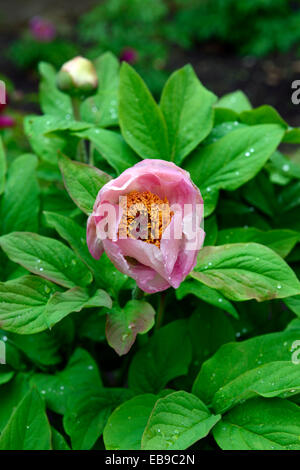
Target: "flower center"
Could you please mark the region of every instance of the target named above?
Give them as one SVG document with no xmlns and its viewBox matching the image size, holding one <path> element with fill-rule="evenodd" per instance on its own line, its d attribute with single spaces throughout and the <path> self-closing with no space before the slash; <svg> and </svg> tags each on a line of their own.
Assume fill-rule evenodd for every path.
<svg viewBox="0 0 300 470">
<path fill-rule="evenodd" d="M 159 196 L 148 191 L 141 192 L 133 191 L 122 198 L 122 203 L 123 215 L 119 227 L 119 235 L 125 238 L 127 237 L 144 241 L 147 243 L 153 244 L 160 248 L 160 242 L 163 232 L 169 224 L 171 219 L 174 214 L 170 209 L 169 201 L 166 197 L 163 201 Z"/>
</svg>

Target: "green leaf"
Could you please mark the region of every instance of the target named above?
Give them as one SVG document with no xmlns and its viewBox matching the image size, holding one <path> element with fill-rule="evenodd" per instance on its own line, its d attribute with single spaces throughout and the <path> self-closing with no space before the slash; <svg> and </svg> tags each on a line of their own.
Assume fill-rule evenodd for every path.
<svg viewBox="0 0 300 470">
<path fill-rule="evenodd" d="M 212 216 L 206 219 L 205 224 L 205 235 L 204 246 L 208 246 L 215 245 L 217 238 L 218 233 L 218 229 L 217 220 L 215 215 Z"/>
<path fill-rule="evenodd" d="M 242 242 L 240 243 L 255 242 L 267 246 L 273 250 L 282 257 L 285 258 L 298 242 L 300 239 L 300 235 L 296 231 L 280 229 L 265 231 L 260 230 L 254 227 L 241 228 L 235 228 L 225 229 L 218 232 L 217 246 L 228 243 L 233 243 Z"/>
<path fill-rule="evenodd" d="M 282 258 L 270 249 L 265 246 L 254 243 L 238 243 L 212 247 L 204 247 L 199 253 L 197 264 L 190 276 L 208 286 L 218 290 L 226 297 L 232 300 L 240 301 L 254 299 L 258 301 L 262 301 L 270 299 L 288 297 L 300 293 L 300 284 L 295 274 Z"/>
<path fill-rule="evenodd" d="M 55 186 L 51 184 L 52 187 L 44 188 L 42 196 L 42 207 L 44 211 L 54 212 L 58 214 L 73 218 L 81 215 L 81 210 L 75 206 L 62 184 L 62 179 L 60 171 L 57 166 L 59 172 L 60 180 L 60 187 Z"/>
<path fill-rule="evenodd" d="M 5 330 L 20 334 L 26 334 L 37 333 L 48 328 L 45 316 L 45 307 L 52 294 L 57 290 L 56 286 L 47 280 L 34 276 L 24 276 L 15 280 L 8 281 L 4 283 L 0 283 L 0 294 L 1 298 L 0 309 L 0 327 Z"/>
<path fill-rule="evenodd" d="M 281 332 L 258 336 L 242 342 L 225 344 L 208 360 L 204 363 L 197 377 L 193 387 L 193 392 L 208 405 L 212 405 L 216 412 L 223 412 L 240 402 L 257 394 L 265 396 L 275 396 L 292 391 L 289 395 L 293 395 L 300 385 L 300 366 L 292 363 L 293 342 L 299 338 L 299 330 L 294 329 Z"/>
<path fill-rule="evenodd" d="M 78 258 L 74 254 L 71 250 L 60 241 L 29 232 L 14 232 L 0 237 L 0 246 L 10 259 L 16 263 L 20 264 L 31 272 L 54 282 L 65 287 L 71 288 L 76 286 L 80 286 L 84 287 L 92 281 L 92 275 L 83 262 Z"/>
<path fill-rule="evenodd" d="M 300 181 L 297 181 L 292 183 L 283 189 L 279 195 L 278 199 L 280 206 L 280 211 L 284 213 L 289 211 L 299 206 L 300 204 Z"/>
<path fill-rule="evenodd" d="M 212 106 L 216 99 L 215 95 L 207 90 L 201 83 L 197 77 L 191 65 L 187 65 L 172 74 L 168 80 L 163 90 L 160 105 L 167 124 L 170 159 L 179 165 L 187 155 L 207 136 L 211 129 L 213 124 L 213 111 Z"/>
<path fill-rule="evenodd" d="M 282 174 L 287 178 L 290 179 L 295 178 L 300 179 L 300 164 L 288 157 L 284 155 L 281 152 L 277 151 L 272 155 L 270 161 L 274 167 L 275 168 Z"/>
<path fill-rule="evenodd" d="M 109 296 L 105 291 L 98 289 L 91 298 L 88 290 L 78 287 L 74 288 L 64 292 L 57 292 L 53 295 L 51 297 L 45 309 L 45 319 L 48 326 L 50 328 L 72 312 L 78 312 L 85 308 L 102 307 L 111 308 L 112 304 L 111 298 Z"/>
<path fill-rule="evenodd" d="M 29 391 L 29 385 L 27 379 L 24 374 L 18 373 L 12 380 L 5 384 L 2 384 L 0 388 L 0 400 L 1 404 L 0 411 L 0 434 L 5 427 L 13 411 L 18 405 Z"/>
<path fill-rule="evenodd" d="M 232 123 L 236 123 L 235 125 L 239 127 L 241 125 L 238 121 L 239 117 L 239 113 L 233 110 L 228 108 L 218 107 L 218 103 L 217 103 L 214 108 L 214 124 L 215 126 L 219 126 L 221 124 Z"/>
<path fill-rule="evenodd" d="M 205 218 L 211 215 L 214 211 L 215 210 L 218 203 L 219 195 L 219 191 L 210 192 L 204 191 L 206 192 L 202 193 L 202 197 L 204 202 L 204 216 Z"/>
<path fill-rule="evenodd" d="M 188 333 L 191 341 L 193 353 L 193 360 L 189 374 L 189 377 L 193 380 L 199 372 L 199 368 L 203 362 L 214 354 L 219 348 L 222 345 L 229 342 L 235 341 L 235 332 L 230 319 L 219 310 L 209 307 L 205 308 L 200 304 L 197 309 L 190 317 L 188 321 Z"/>
<path fill-rule="evenodd" d="M 300 330 L 300 320 L 299 318 L 295 318 L 287 325 L 286 330 L 297 329 L 295 330 Z M 296 354 L 299 355 L 300 353 L 299 349 L 299 345 L 293 344 L 292 346 L 292 350 L 293 354 L 296 350 Z"/>
<path fill-rule="evenodd" d="M 238 377 L 231 382 L 223 387 L 214 395 L 213 406 L 216 411 L 222 413 L 239 403 L 256 395 L 260 395 L 265 397 L 286 396 L 291 396 L 300 392 L 300 364 L 295 364 L 291 361 L 276 361 L 265 364 L 258 368 L 245 372 L 242 377 Z"/>
<path fill-rule="evenodd" d="M 58 432 L 55 428 L 51 427 L 52 439 L 51 438 L 52 444 L 52 449 L 55 450 L 70 450 L 70 448 L 65 439 L 63 435 Z"/>
<path fill-rule="evenodd" d="M 77 137 L 85 138 L 91 141 L 91 142 L 105 159 L 116 171 L 119 175 L 128 168 L 136 164 L 140 159 L 126 143 L 123 138 L 119 133 L 110 130 L 90 128 L 90 129 L 76 133 Z"/>
<path fill-rule="evenodd" d="M 286 122 L 282 119 L 278 112 L 271 106 L 267 105 L 264 105 L 254 109 L 242 111 L 239 118 L 242 122 L 248 125 L 267 124 L 278 124 L 286 130 L 288 126 Z"/>
<path fill-rule="evenodd" d="M 300 295 L 296 295 L 298 296 L 292 296 L 285 299 L 284 302 L 290 310 L 294 313 L 300 318 Z"/>
<path fill-rule="evenodd" d="M 3 366 L 1 362 L 0 377 L 0 385 L 2 385 L 8 383 L 14 376 L 14 371 L 8 369 Z"/>
<path fill-rule="evenodd" d="M 2 234 L 8 233 L 14 231 L 36 231 L 38 227 L 39 201 L 39 189 L 36 177 L 37 158 L 34 155 L 26 154 L 14 160 L 9 169 L 4 193 L 0 205 L 0 230 Z"/>
<path fill-rule="evenodd" d="M 221 449 L 226 450 L 300 450 L 299 438 L 300 430 L 300 407 L 288 401 L 279 399 L 266 400 L 257 398 L 249 401 L 233 409 L 226 415 L 222 419 L 213 430 L 214 437 Z"/>
<path fill-rule="evenodd" d="M 110 416 L 108 420 L 103 433 L 104 442 L 106 450 L 141 450 L 141 442 L 143 433 L 148 421 L 151 412 L 158 398 L 155 394 L 142 394 L 134 397 L 117 407 Z"/>
<path fill-rule="evenodd" d="M 247 111 L 252 109 L 251 103 L 249 101 L 247 97 L 241 90 L 237 90 L 237 91 L 224 95 L 216 104 L 216 108 L 223 108 L 232 110 L 238 113 L 240 113 L 244 111 Z"/>
<path fill-rule="evenodd" d="M 72 219 L 63 215 L 53 212 L 49 212 L 45 211 L 44 214 L 46 225 L 56 230 L 61 237 L 68 242 L 71 247 L 87 266 L 90 268 L 95 276 L 99 268 L 99 264 L 91 255 L 88 249 L 86 239 L 86 226 L 80 225 Z"/>
<path fill-rule="evenodd" d="M 98 75 L 99 86 L 96 94 L 85 100 L 82 104 L 80 110 L 81 118 L 85 121 L 90 122 L 100 127 L 106 127 L 118 125 L 118 98 L 119 76 L 119 71 L 120 67 L 118 59 L 109 51 L 97 58 L 94 64 Z"/>
<path fill-rule="evenodd" d="M 97 365 L 88 352 L 78 347 L 73 354 L 64 370 L 56 372 L 56 375 L 38 373 L 33 375 L 32 382 L 37 388 L 46 401 L 47 407 L 56 413 L 61 414 L 65 414 L 68 409 L 72 410 L 76 403 L 80 403 L 83 397 L 89 394 L 98 392 L 102 385 Z"/>
<path fill-rule="evenodd" d="M 17 348 L 24 353 L 25 356 L 38 367 L 42 368 L 45 366 L 54 366 L 59 364 L 62 359 L 60 352 L 61 348 L 68 343 L 68 336 L 65 334 L 63 342 L 61 334 L 65 332 L 66 326 L 62 323 L 59 328 L 55 328 L 50 331 L 45 331 L 41 333 L 24 334 L 14 333 L 9 333 L 5 332 L 8 337 L 9 343 Z M 17 329 L 17 324 L 15 324 L 13 329 Z M 28 325 L 28 330 L 30 329 L 30 325 Z M 42 318 L 41 323 L 42 325 Z"/>
<path fill-rule="evenodd" d="M 87 214 L 92 213 L 93 207 L 98 193 L 102 186 L 107 183 L 110 179 L 109 175 L 92 166 L 82 163 L 73 161 L 62 155 L 59 155 L 59 164 L 63 177 L 65 186 L 70 196 L 78 207 Z"/>
<path fill-rule="evenodd" d="M 118 293 L 128 279 L 128 277 L 117 270 L 108 258 L 106 254 L 103 254 L 100 260 L 95 260 L 91 255 L 87 247 L 86 238 L 86 228 L 81 226 L 69 218 L 55 213 L 46 212 L 44 213 L 47 225 L 56 229 L 60 236 L 67 241 L 76 253 L 87 265 L 92 272 L 98 284 L 114 296 L 117 297 Z"/>
<path fill-rule="evenodd" d="M 151 414 L 142 438 L 142 449 L 147 450 L 184 450 L 207 435 L 212 427 L 220 420 L 221 415 L 213 416 L 201 400 L 192 394 L 182 391 L 178 391 L 158 400 Z"/>
<path fill-rule="evenodd" d="M 261 169 L 280 143 L 284 132 L 280 126 L 276 125 L 259 125 L 235 130 L 216 142 L 207 146 L 199 148 L 187 161 L 185 167 L 191 174 L 193 180 L 200 189 L 203 194 L 214 192 L 220 189 L 235 190 L 255 176 Z"/>
<path fill-rule="evenodd" d="M 93 446 L 102 433 L 108 419 L 112 412 L 118 405 L 132 396 L 132 392 L 128 389 L 116 388 L 102 388 L 97 392 L 91 393 L 87 393 L 76 406 L 68 411 L 63 420 L 64 427 L 67 433 L 71 438 L 72 444 L 72 448 L 78 450 L 87 450 L 93 447 Z"/>
<path fill-rule="evenodd" d="M 260 172 L 255 178 L 250 181 L 243 187 L 242 192 L 243 197 L 245 198 L 247 202 L 257 208 L 265 214 L 273 218 L 278 212 L 278 204 L 276 200 L 277 199 L 275 193 L 274 188 L 268 177 L 264 172 Z"/>
<path fill-rule="evenodd" d="M 24 129 L 33 150 L 41 159 L 51 165 L 57 165 L 57 157 L 59 153 L 64 152 L 67 154 L 76 154 L 76 150 L 78 145 L 78 138 L 68 133 L 67 135 L 65 131 L 78 131 L 86 128 L 91 125 L 87 123 L 81 123 L 67 119 L 60 119 L 56 116 L 49 115 L 41 116 L 34 116 L 30 115 L 25 117 L 24 122 Z"/>
<path fill-rule="evenodd" d="M 234 121 L 227 122 L 227 121 L 216 125 L 216 123 L 215 122 L 215 126 L 205 140 L 202 145 L 206 146 L 215 142 L 230 133 L 238 129 L 249 127 L 244 124 L 238 122 L 238 121 L 234 120 Z M 215 112 L 216 113 L 218 109 L 216 107 Z"/>
<path fill-rule="evenodd" d="M 235 318 L 239 317 L 237 312 L 233 305 L 221 294 L 217 291 L 209 287 L 194 280 L 185 280 L 179 287 L 175 292 L 177 299 L 182 300 L 187 294 L 192 294 L 204 301 L 227 312 Z"/>
<path fill-rule="evenodd" d="M 298 127 L 292 128 L 294 127 L 288 127 L 288 129 L 286 131 L 283 141 L 284 143 L 299 144 L 300 142 L 300 128 Z"/>
<path fill-rule="evenodd" d="M 7 167 L 6 158 L 3 145 L 2 139 L 0 136 L 0 195 L 3 193 L 5 185 L 5 179 Z"/>
<path fill-rule="evenodd" d="M 123 63 L 121 69 L 120 78 L 119 101 L 119 115 L 120 125 L 124 139 L 142 158 L 157 158 L 169 160 L 168 142 L 166 124 L 162 113 L 142 79 L 127 63 Z"/>
<path fill-rule="evenodd" d="M 137 334 L 142 334 L 148 332 L 154 324 L 155 312 L 151 304 L 141 300 L 129 300 L 123 308 L 116 306 L 108 313 L 106 325 L 106 336 L 109 344 L 120 356 L 128 353 L 135 341 Z"/>
<path fill-rule="evenodd" d="M 129 371 L 129 386 L 138 393 L 156 393 L 162 389 L 170 381 L 176 377 L 186 374 L 191 360 L 191 345 L 187 333 L 187 323 L 183 320 L 178 320 L 170 323 L 157 331 L 146 346 L 139 351 L 132 360 Z"/>
<path fill-rule="evenodd" d="M 38 67 L 41 78 L 39 88 L 39 98 L 41 107 L 44 114 L 48 114 L 56 116 L 60 118 L 67 118 L 73 117 L 73 112 L 71 100 L 67 94 L 63 93 L 57 88 L 56 83 L 56 71 L 52 65 L 48 63 L 44 62 L 40 62 Z"/>
<path fill-rule="evenodd" d="M 45 411 L 43 402 L 39 394 L 36 389 L 32 389 L 18 405 L 12 414 L 0 437 L 0 450 L 51 450 L 51 432 L 49 423 Z"/>
</svg>

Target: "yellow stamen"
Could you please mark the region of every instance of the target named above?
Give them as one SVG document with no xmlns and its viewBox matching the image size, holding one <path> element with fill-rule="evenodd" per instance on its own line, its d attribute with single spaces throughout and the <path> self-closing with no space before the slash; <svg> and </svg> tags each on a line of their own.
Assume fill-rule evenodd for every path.
<svg viewBox="0 0 300 470">
<path fill-rule="evenodd" d="M 170 209 L 169 202 L 167 198 L 163 200 L 158 196 L 148 191 L 141 192 L 133 191 L 126 195 L 127 199 L 127 207 L 122 207 L 123 211 L 123 215 L 119 227 L 119 232 L 125 233 L 129 237 L 135 239 L 140 239 L 148 243 L 153 244 L 160 248 L 160 242 L 163 232 L 169 224 L 171 219 L 174 214 Z M 137 233 L 139 229 L 138 224 L 138 218 L 147 220 L 147 237 L 144 236 L 138 237 Z"/>
</svg>

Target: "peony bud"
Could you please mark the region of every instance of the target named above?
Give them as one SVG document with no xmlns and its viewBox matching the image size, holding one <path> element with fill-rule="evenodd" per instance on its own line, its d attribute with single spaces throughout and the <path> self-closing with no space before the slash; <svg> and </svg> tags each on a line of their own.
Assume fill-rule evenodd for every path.
<svg viewBox="0 0 300 470">
<path fill-rule="evenodd" d="M 62 91 L 73 96 L 78 95 L 89 95 L 94 93 L 98 86 L 98 79 L 95 67 L 92 62 L 85 58 L 78 56 L 64 64 L 58 73 L 57 78 L 57 86 Z"/>
</svg>

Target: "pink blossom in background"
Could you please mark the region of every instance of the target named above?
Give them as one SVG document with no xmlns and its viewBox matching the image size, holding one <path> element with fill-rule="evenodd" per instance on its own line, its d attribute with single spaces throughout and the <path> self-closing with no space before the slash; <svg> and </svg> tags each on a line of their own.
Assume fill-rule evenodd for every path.
<svg viewBox="0 0 300 470">
<path fill-rule="evenodd" d="M 116 267 L 123 273 L 135 279 L 139 287 L 145 292 L 154 293 L 172 287 L 177 288 L 194 267 L 196 263 L 198 253 L 203 244 L 205 234 L 200 225 L 203 214 L 203 201 L 199 190 L 191 181 L 189 173 L 170 162 L 156 159 L 146 159 L 126 170 L 119 176 L 102 187 L 98 194 L 92 215 L 88 218 L 87 231 L 87 241 L 90 252 L 95 259 L 99 259 L 104 251 Z M 167 226 L 158 230 L 159 236 L 153 239 L 149 235 L 139 237 L 139 231 L 133 232 L 130 225 L 124 238 L 122 221 L 125 212 L 125 219 L 131 220 L 131 201 L 145 204 L 148 208 L 148 203 L 152 201 L 162 203 L 170 209 L 171 217 Z M 105 236 L 102 229 L 106 226 L 106 219 L 104 214 L 108 214 L 110 207 L 116 215 L 109 218 L 109 227 Z M 127 213 L 120 203 L 120 197 L 127 196 Z M 140 210 L 136 217 L 141 217 Z M 136 220 L 134 215 L 132 224 Z"/>
<path fill-rule="evenodd" d="M 53 40 L 55 38 L 56 34 L 56 29 L 53 23 L 48 20 L 41 18 L 43 17 L 36 16 L 31 19 L 30 24 L 30 29 L 31 33 L 36 40 L 42 42 L 49 42 Z"/>
<path fill-rule="evenodd" d="M 136 63 L 138 56 L 137 52 L 134 48 L 128 47 L 123 49 L 120 55 L 120 61 L 124 61 L 130 63 L 128 64 L 132 64 Z"/>
<path fill-rule="evenodd" d="M 15 123 L 15 120 L 11 117 L 7 115 L 0 115 L 0 129 L 8 128 L 13 127 L 14 127 Z"/>
</svg>

